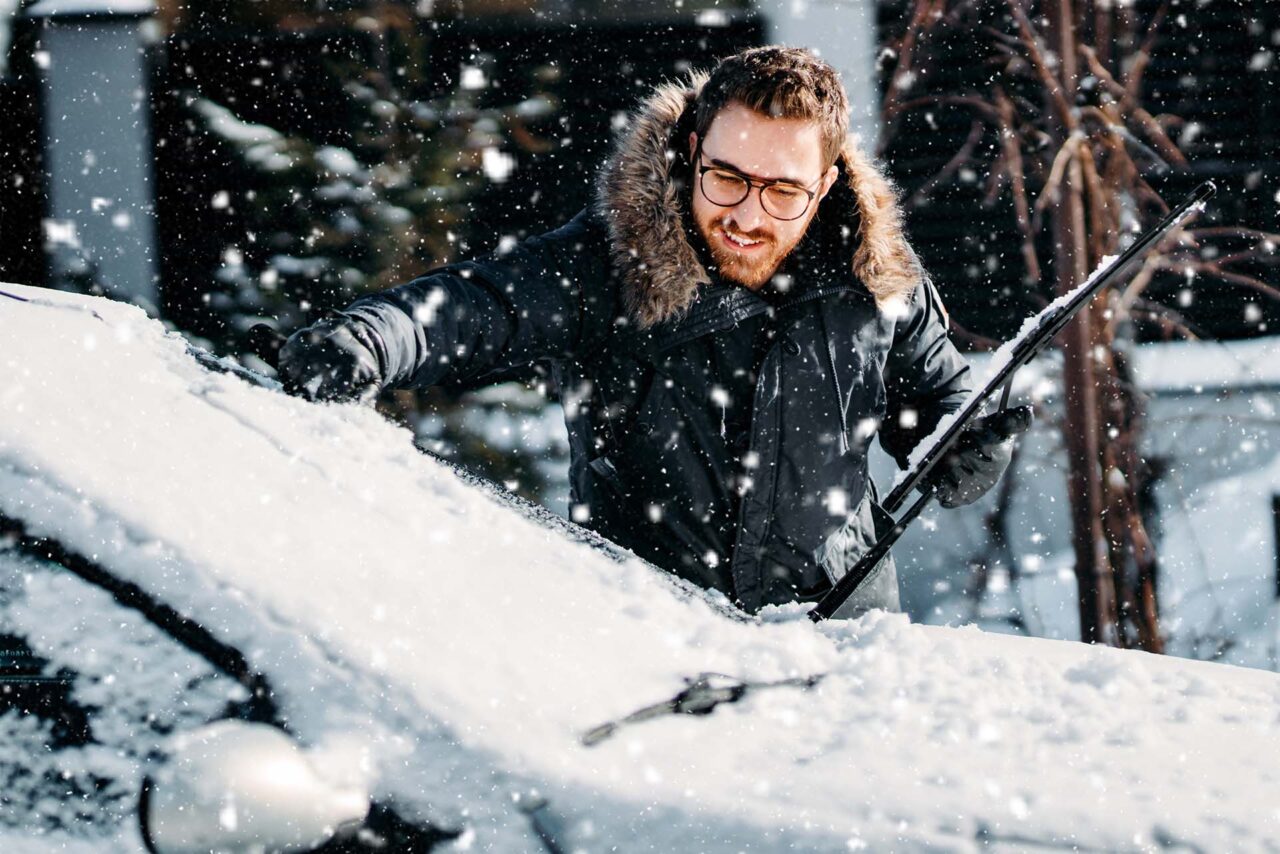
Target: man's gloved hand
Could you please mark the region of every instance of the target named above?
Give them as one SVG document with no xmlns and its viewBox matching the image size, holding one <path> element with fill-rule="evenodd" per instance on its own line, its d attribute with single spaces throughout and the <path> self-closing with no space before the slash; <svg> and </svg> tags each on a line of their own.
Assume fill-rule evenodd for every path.
<svg viewBox="0 0 1280 854">
<path fill-rule="evenodd" d="M 341 313 L 335 313 L 314 324 L 294 333 L 280 351 L 277 371 L 287 392 L 312 400 L 372 402 L 381 390 L 383 381 L 370 331 L 361 321 Z"/>
<path fill-rule="evenodd" d="M 961 433 L 955 444 L 936 465 L 929 479 L 942 506 L 948 508 L 963 506 L 978 500 L 997 482 L 1010 462 L 1013 444 L 1013 437 L 1026 431 L 1032 422 L 1031 406 L 1019 406 L 994 413 L 977 419 Z"/>
</svg>

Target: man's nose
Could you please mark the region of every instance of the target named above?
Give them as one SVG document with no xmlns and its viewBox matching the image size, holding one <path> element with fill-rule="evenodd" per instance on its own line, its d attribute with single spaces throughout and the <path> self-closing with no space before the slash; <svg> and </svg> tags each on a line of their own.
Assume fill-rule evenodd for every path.
<svg viewBox="0 0 1280 854">
<path fill-rule="evenodd" d="M 763 225 L 768 215 L 763 209 L 761 202 L 761 194 L 759 188 L 752 186 L 745 199 L 733 208 L 731 214 L 734 223 L 743 233 L 751 233 Z"/>
</svg>

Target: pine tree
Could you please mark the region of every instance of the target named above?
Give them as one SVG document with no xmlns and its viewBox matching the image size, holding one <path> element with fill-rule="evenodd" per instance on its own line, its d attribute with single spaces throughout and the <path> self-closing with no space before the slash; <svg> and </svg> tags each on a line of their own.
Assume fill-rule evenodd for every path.
<svg viewBox="0 0 1280 854">
<path fill-rule="evenodd" d="M 354 128 L 350 147 L 327 144 L 241 119 L 230 104 L 218 104 L 193 89 L 175 93 L 187 135 L 205 149 L 202 160 L 221 164 L 219 188 L 207 201 L 210 216 L 219 219 L 225 239 L 219 268 L 208 275 L 198 331 L 217 350 L 266 371 L 253 357 L 249 329 L 264 322 L 285 335 L 360 297 L 407 281 L 435 267 L 466 256 L 473 243 L 470 205 L 482 194 L 509 177 L 517 162 L 512 152 L 537 143 L 527 125 L 555 117 L 556 100 L 540 92 L 514 103 L 485 104 L 483 57 L 443 96 L 417 98 L 423 49 L 417 23 L 398 7 L 387 5 L 361 19 L 365 32 L 378 20 L 371 60 L 331 59 L 329 72 L 342 82 Z M 469 466 L 535 500 L 542 498 L 549 477 L 536 459 L 549 451 L 563 457 L 566 450 L 494 441 L 495 417 L 517 425 L 542 416 L 547 396 L 546 380 L 530 373 L 531 393 L 507 392 L 463 403 L 458 389 L 387 393 L 379 405 L 383 412 L 416 430 L 425 448 Z M 469 415 L 468 407 L 477 405 L 488 417 Z"/>
</svg>

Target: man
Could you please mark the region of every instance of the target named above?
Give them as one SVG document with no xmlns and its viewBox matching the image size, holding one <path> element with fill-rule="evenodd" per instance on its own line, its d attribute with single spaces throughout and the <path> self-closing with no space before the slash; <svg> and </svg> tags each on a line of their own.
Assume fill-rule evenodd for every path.
<svg viewBox="0 0 1280 854">
<path fill-rule="evenodd" d="M 821 597 L 873 542 L 886 517 L 874 503 L 865 454 L 874 434 L 899 462 L 968 392 L 967 366 L 946 336 L 946 313 L 904 236 L 891 185 L 848 137 L 848 99 L 833 68 L 802 50 L 766 46 L 736 54 L 687 84 L 661 86 L 644 104 L 603 172 L 596 203 L 559 229 L 482 259 L 452 265 L 368 298 L 292 337 L 282 352 L 280 370 L 286 386 L 317 399 L 370 399 L 387 387 L 423 387 L 449 379 L 475 380 L 494 370 L 543 361 L 553 368 L 569 427 L 574 518 L 680 577 L 723 592 L 745 609 Z M 942 468 L 935 487 L 948 507 L 974 500 L 997 480 L 1009 458 L 1008 434 L 1025 428 L 1025 418 L 1006 416 L 972 430 Z M 897 573 L 886 558 L 838 615 L 898 606 Z"/>
</svg>

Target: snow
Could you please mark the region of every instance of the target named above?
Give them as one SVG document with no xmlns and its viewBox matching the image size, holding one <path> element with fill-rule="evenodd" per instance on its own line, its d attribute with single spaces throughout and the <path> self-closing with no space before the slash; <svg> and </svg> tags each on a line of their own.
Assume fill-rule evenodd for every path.
<svg viewBox="0 0 1280 854">
<path fill-rule="evenodd" d="M 1268 466 L 1213 482 L 1196 490 L 1177 525 L 1169 525 L 1162 550 L 1162 567 L 1169 582 L 1161 592 L 1165 608 L 1163 617 L 1176 639 L 1174 652 L 1201 657 L 1229 652 L 1212 648 L 1228 644 L 1232 662 L 1275 670 L 1280 666 L 1280 624 L 1276 591 L 1277 519 L 1270 498 L 1280 495 L 1280 457 L 1273 457 Z M 1212 630 L 1228 623 L 1250 628 L 1246 632 L 1232 633 Z"/>
<path fill-rule="evenodd" d="M 196 98 L 192 107 L 207 121 L 210 132 L 234 144 L 245 147 L 245 158 L 269 171 L 280 171 L 292 167 L 293 160 L 286 150 L 289 140 L 278 131 L 268 126 L 243 121 L 226 108 L 206 99 Z"/>
<path fill-rule="evenodd" d="M 349 178 L 360 178 L 364 176 L 365 171 L 353 153 L 347 149 L 335 146 L 319 146 L 315 152 L 315 157 L 322 167 L 335 176 Z"/>
<path fill-rule="evenodd" d="M 570 535 L 414 450 L 411 434 L 358 405 L 314 405 L 203 367 L 189 355 L 186 343 L 130 305 L 13 285 L 0 286 L 27 302 L 0 296 L 0 511 L 86 555 L 188 615 L 264 673 L 300 739 L 313 745 L 358 735 L 369 749 L 378 797 L 467 832 L 455 848 L 530 850 L 539 845 L 516 799 L 537 790 L 563 850 L 637 844 L 653 850 L 814 850 L 1027 847 L 1261 849 L 1280 833 L 1280 678 L 1271 673 L 1073 644 L 919 625 L 885 612 L 813 626 L 799 606 L 768 610 L 758 619 L 735 618 L 719 599 L 693 593 L 636 559 Z M 820 676 L 815 686 L 762 688 L 707 715 L 669 715 L 627 725 L 592 748 L 581 743 L 584 732 L 670 698 L 706 672 L 759 683 Z"/>
<path fill-rule="evenodd" d="M 76 706 L 98 710 L 89 720 L 91 740 L 52 752 L 44 747 L 54 740 L 54 723 L 12 708 L 0 715 L 0 788 L 5 794 L 5 809 L 0 811 L 0 851 L 24 850 L 5 834 L 16 824 L 40 831 L 47 851 L 54 847 L 48 840 L 58 828 L 73 828 L 76 839 L 112 833 L 115 825 L 128 834 L 146 758 L 164 745 L 168 732 L 199 725 L 219 714 L 228 701 L 243 699 L 248 692 L 197 656 L 181 647 L 136 612 L 118 607 L 109 594 L 48 563 L 40 563 L 0 552 L 0 627 L 27 640 L 35 655 L 47 661 L 45 675 L 75 673 L 69 698 Z M 89 811 L 79 798 L 60 800 L 68 790 L 93 801 L 98 809 Z M 121 850 L 138 850 L 139 843 L 120 841 Z"/>
<path fill-rule="evenodd" d="M 1199 391 L 1206 389 L 1230 389 L 1238 391 L 1256 388 L 1280 389 L 1280 337 L 1270 336 L 1225 344 L 1221 342 L 1173 342 L 1144 345 L 1134 349 L 1134 366 L 1136 375 L 1143 389 L 1150 392 Z"/>
<path fill-rule="evenodd" d="M 484 147 L 482 151 L 482 168 L 486 176 L 495 183 L 504 183 L 514 170 L 516 165 L 515 157 L 492 147 Z"/>
<path fill-rule="evenodd" d="M 698 11 L 694 22 L 699 26 L 708 27 L 727 27 L 730 23 L 730 18 L 727 12 L 721 9 L 706 9 Z"/>
</svg>

